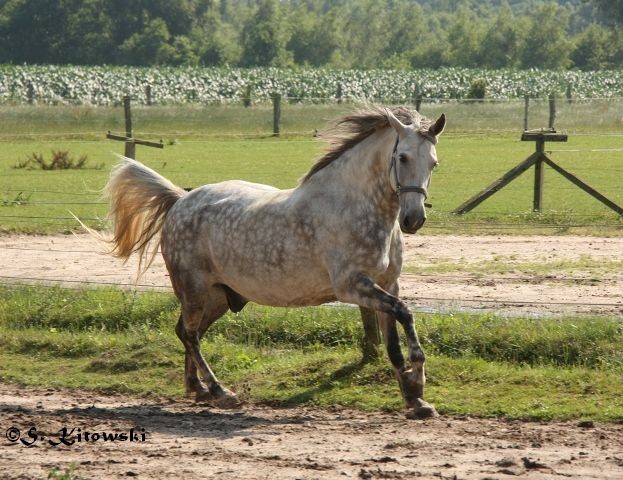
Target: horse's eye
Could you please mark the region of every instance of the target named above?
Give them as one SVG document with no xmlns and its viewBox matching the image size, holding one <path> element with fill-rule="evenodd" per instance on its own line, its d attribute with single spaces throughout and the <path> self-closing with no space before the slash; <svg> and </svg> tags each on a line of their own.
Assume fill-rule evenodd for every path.
<svg viewBox="0 0 623 480">
<path fill-rule="evenodd" d="M 400 154 L 399 156 L 399 160 L 401 163 L 405 163 L 409 160 L 407 158 L 404 154 Z"/>
</svg>

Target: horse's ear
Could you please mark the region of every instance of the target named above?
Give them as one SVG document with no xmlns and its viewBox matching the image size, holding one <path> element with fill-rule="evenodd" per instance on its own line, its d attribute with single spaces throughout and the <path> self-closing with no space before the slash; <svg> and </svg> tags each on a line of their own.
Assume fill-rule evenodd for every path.
<svg viewBox="0 0 623 480">
<path fill-rule="evenodd" d="M 399 136 L 402 136 L 404 132 L 407 127 L 393 114 L 390 109 L 385 109 L 386 115 L 387 118 L 391 127 L 397 132 Z"/>
<path fill-rule="evenodd" d="M 440 135 L 443 131 L 445 127 L 446 121 L 446 119 L 445 114 L 442 113 L 441 115 L 433 125 L 428 130 L 431 135 L 436 137 Z"/>
</svg>

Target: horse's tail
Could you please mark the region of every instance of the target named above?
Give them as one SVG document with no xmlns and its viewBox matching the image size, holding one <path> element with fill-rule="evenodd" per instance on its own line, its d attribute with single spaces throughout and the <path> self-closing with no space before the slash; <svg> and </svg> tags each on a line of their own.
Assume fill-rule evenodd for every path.
<svg viewBox="0 0 623 480">
<path fill-rule="evenodd" d="M 150 248 L 151 241 L 160 231 L 169 210 L 186 192 L 153 170 L 134 160 L 123 157 L 122 162 L 113 169 L 109 180 L 105 188 L 105 192 L 110 201 L 110 210 L 108 215 L 112 228 L 112 238 L 106 240 L 111 246 L 110 253 L 126 260 L 134 253 L 139 253 L 139 275 L 146 270 L 153 261 L 160 243 L 159 238 L 154 246 Z M 147 260 L 142 269 L 144 259 Z"/>
</svg>

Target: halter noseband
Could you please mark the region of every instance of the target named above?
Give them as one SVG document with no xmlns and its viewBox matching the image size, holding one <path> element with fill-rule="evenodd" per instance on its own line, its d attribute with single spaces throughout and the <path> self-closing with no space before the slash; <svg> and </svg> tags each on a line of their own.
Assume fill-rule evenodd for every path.
<svg viewBox="0 0 623 480">
<path fill-rule="evenodd" d="M 393 148 L 390 166 L 390 171 L 393 169 L 396 187 L 395 193 L 399 198 L 402 193 L 406 193 L 413 192 L 423 194 L 425 201 L 428 196 L 427 188 L 416 186 L 402 186 L 400 182 L 398 177 L 396 156 L 398 143 L 399 143 L 399 137 L 397 137 Z M 432 208 L 432 204 L 424 202 L 424 206 L 428 208 Z"/>
</svg>

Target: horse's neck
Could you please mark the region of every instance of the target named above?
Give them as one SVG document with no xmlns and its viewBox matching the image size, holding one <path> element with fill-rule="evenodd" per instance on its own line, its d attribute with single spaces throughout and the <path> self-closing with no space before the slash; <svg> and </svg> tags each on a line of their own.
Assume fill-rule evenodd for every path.
<svg viewBox="0 0 623 480">
<path fill-rule="evenodd" d="M 337 181 L 341 182 L 347 190 L 349 197 L 364 204 L 368 204 L 373 208 L 378 208 L 385 214 L 394 218 L 397 216 L 399 207 L 398 200 L 392 189 L 389 172 L 391 151 L 397 136 L 392 129 L 387 128 L 376 132 L 345 153 L 342 157 L 335 162 L 335 170 L 330 174 L 335 176 Z"/>
<path fill-rule="evenodd" d="M 386 218 L 389 223 L 393 223 L 398 215 L 398 199 L 393 191 L 389 179 L 390 153 L 396 140 L 396 136 L 392 129 L 386 128 L 374 133 L 346 152 L 339 158 L 312 177 L 317 182 L 318 187 L 326 191 L 327 188 L 336 188 L 335 194 L 344 196 L 345 201 L 356 204 L 361 208 L 372 210 Z"/>
</svg>

